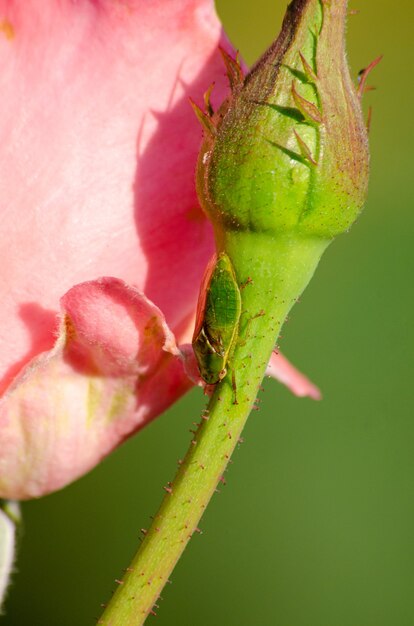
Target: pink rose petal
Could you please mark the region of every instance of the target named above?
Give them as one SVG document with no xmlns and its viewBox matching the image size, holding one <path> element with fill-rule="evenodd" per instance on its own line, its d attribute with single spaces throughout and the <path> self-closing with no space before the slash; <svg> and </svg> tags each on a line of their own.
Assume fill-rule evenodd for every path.
<svg viewBox="0 0 414 626">
<path fill-rule="evenodd" d="M 53 346 L 59 299 L 72 285 L 104 275 L 114 275 L 139 288 L 161 308 L 179 340 L 185 339 L 186 326 L 195 306 L 199 282 L 213 247 L 212 229 L 198 207 L 194 184 L 194 169 L 202 132 L 187 100 L 190 95 L 201 103 L 203 93 L 215 80 L 214 100 L 219 103 L 227 91 L 224 67 L 217 46 L 226 44 L 211 0 L 163 0 L 116 2 L 109 0 L 50 0 L 45 3 L 34 0 L 0 0 L 0 91 L 0 207 L 2 226 L 0 230 L 1 275 L 0 394 L 28 360 Z"/>
<path fill-rule="evenodd" d="M 93 467 L 118 444 L 163 410 L 191 386 L 180 359 L 180 352 L 160 310 L 137 290 L 114 278 L 104 278 L 74 286 L 62 300 L 62 318 L 59 337 L 53 350 L 38 357 L 24 371 L 0 402 L 0 497 L 19 499 L 39 496 L 62 487 Z"/>
<path fill-rule="evenodd" d="M 312 383 L 309 379 L 292 365 L 282 354 L 273 352 L 266 373 L 273 378 L 284 384 L 294 395 L 301 397 L 309 397 L 315 400 L 320 400 L 322 396 L 319 388 Z"/>
</svg>

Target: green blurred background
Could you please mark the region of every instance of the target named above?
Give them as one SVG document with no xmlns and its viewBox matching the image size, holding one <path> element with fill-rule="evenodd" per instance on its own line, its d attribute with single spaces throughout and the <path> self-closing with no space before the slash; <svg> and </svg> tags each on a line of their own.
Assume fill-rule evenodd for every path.
<svg viewBox="0 0 414 626">
<path fill-rule="evenodd" d="M 365 98 L 375 107 L 371 134 L 372 173 L 368 205 L 359 223 L 328 250 L 313 281 L 285 327 L 281 343 L 284 351 L 323 388 L 324 400 L 320 403 L 294 398 L 276 382 L 266 382 L 261 411 L 252 415 L 245 432 L 245 442 L 235 456 L 226 487 L 215 497 L 201 525 L 205 534 L 195 536 L 164 594 L 158 616 L 147 621 L 162 626 L 414 626 L 414 554 L 413 389 L 411 372 L 413 345 L 412 237 L 414 220 L 411 201 L 413 133 L 412 26 L 414 8 L 410 1 L 363 0 L 349 7 L 362 11 L 349 19 L 348 38 L 349 57 L 354 74 L 382 52 L 385 58 L 369 81 L 378 87 Z M 200 392 L 193 392 L 84 479 L 54 496 L 24 505 L 25 531 L 6 615 L 0 621 L 5 626 L 85 626 L 93 624 L 138 543 L 139 529 L 147 525 L 162 496 L 162 485 L 173 476 L 177 460 L 187 447 L 190 424 L 197 419 L 204 402 Z M 284 0 L 220 0 L 217 7 L 230 37 L 251 64 L 277 34 L 286 4 Z"/>
</svg>

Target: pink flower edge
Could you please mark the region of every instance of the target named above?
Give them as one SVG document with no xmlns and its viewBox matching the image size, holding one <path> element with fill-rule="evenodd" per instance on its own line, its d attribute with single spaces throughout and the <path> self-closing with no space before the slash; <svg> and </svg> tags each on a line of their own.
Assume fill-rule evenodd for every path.
<svg viewBox="0 0 414 626">
<path fill-rule="evenodd" d="M 0 496 L 17 499 L 35 497 L 59 489 L 91 469 L 118 444 L 160 413 L 191 386 L 182 364 L 179 350 L 160 310 L 139 291 L 116 278 L 103 278 L 76 285 L 61 300 L 62 309 L 59 336 L 53 349 L 33 359 L 16 380 L 0 402 L 0 428 L 2 443 L 0 451 Z"/>
</svg>

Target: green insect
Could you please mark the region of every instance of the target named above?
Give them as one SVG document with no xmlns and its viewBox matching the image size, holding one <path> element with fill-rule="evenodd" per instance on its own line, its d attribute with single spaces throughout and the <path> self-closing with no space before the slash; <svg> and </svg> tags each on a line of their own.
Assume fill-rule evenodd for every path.
<svg viewBox="0 0 414 626">
<path fill-rule="evenodd" d="M 221 253 L 217 258 L 216 254 L 208 264 L 201 286 L 193 341 L 193 347 L 202 379 L 208 384 L 215 384 L 221 381 L 227 374 L 227 364 L 232 355 L 237 340 L 239 324 L 241 313 L 241 295 L 232 264 L 227 254 Z"/>
</svg>

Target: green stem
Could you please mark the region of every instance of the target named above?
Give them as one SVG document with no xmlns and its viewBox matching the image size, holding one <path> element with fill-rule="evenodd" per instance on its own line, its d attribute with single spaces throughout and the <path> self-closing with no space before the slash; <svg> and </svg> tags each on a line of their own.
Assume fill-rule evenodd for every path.
<svg viewBox="0 0 414 626">
<path fill-rule="evenodd" d="M 238 341 L 227 376 L 215 389 L 205 414 L 174 480 L 166 489 L 167 493 L 137 553 L 98 623 L 108 626 L 138 626 L 144 623 L 154 606 L 175 565 L 197 527 L 200 519 L 224 472 L 251 410 L 277 337 L 286 315 L 309 281 L 323 252 L 330 241 L 316 238 L 300 238 L 293 235 L 276 237 L 247 233 L 228 233 L 224 240 L 219 241 L 219 251 L 225 250 L 233 262 L 237 278 L 241 287 L 243 311 Z M 233 371 L 236 391 L 232 388 Z"/>
</svg>

